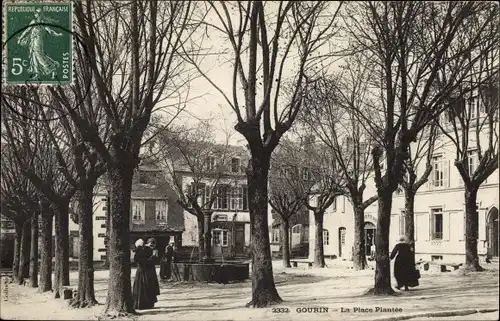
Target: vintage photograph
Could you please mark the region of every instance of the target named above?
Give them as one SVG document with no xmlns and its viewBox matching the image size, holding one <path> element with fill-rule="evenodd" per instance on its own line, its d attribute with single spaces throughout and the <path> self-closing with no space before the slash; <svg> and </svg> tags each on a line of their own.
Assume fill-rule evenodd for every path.
<svg viewBox="0 0 500 321">
<path fill-rule="evenodd" d="M 0 233 L 0 319 L 9 320 L 499 320 L 499 4 L 491 1 L 216 1 L 134 0 L 8 0 L 2 2 L 2 39 Z"/>
</svg>

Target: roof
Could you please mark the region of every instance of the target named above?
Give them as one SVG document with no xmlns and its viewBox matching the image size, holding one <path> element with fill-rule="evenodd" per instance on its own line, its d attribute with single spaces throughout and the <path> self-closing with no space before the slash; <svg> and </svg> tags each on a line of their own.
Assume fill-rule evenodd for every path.
<svg viewBox="0 0 500 321">
<path fill-rule="evenodd" d="M 163 184 L 159 185 L 146 184 L 136 183 L 138 184 L 133 184 L 132 189 L 131 198 L 165 199 L 169 198 L 168 197 L 168 193 L 169 189 L 168 185 Z"/>
</svg>

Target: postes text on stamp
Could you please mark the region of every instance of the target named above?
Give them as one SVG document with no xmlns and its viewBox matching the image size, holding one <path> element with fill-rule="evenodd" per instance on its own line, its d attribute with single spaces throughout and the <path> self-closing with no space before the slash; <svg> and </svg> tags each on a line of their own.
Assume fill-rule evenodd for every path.
<svg viewBox="0 0 500 321">
<path fill-rule="evenodd" d="M 72 30 L 73 10 L 71 2 L 64 3 L 60 2 L 33 2 L 29 3 L 5 3 L 4 12 L 4 42 L 4 80 L 7 85 L 23 84 L 60 85 L 70 85 L 73 81 L 73 34 Z"/>
</svg>

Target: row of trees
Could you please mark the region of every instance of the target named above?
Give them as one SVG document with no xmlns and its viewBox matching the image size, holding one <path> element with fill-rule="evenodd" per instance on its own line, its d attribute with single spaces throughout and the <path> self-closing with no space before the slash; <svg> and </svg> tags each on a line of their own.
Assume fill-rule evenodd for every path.
<svg viewBox="0 0 500 321">
<path fill-rule="evenodd" d="M 473 2 L 387 2 L 331 3 L 326 1 L 265 3 L 261 1 L 232 2 L 212 1 L 201 3 L 177 1 L 163 2 L 134 0 L 127 3 L 118 1 L 98 2 L 87 0 L 75 2 L 76 29 L 79 41 L 75 42 L 75 84 L 65 87 L 14 87 L 4 91 L 2 113 L 2 162 L 5 157 L 13 184 L 4 184 L 4 173 L 2 168 L 2 193 L 11 196 L 2 208 L 20 226 L 38 212 L 42 222 L 41 291 L 51 290 L 52 216 L 56 219 L 55 289 L 56 297 L 69 282 L 68 253 L 68 214 L 70 201 L 77 199 L 80 245 L 78 296 L 73 303 L 77 308 L 95 304 L 92 258 L 92 193 L 100 177 L 104 179 L 110 195 L 108 237 L 110 275 L 104 314 L 109 317 L 132 313 L 129 246 L 130 200 L 133 174 L 140 161 L 139 154 L 145 143 L 168 131 L 177 115 L 183 111 L 190 97 L 189 84 L 196 76 L 204 79 L 219 92 L 236 117 L 235 128 L 246 140 L 250 158 L 246 168 L 252 243 L 252 298 L 249 305 L 261 307 L 282 301 L 274 285 L 267 218 L 269 176 L 272 154 L 295 122 L 314 133 L 325 148 L 311 148 L 309 152 L 322 162 L 314 168 L 314 185 L 306 179 L 303 185 L 316 194 L 316 201 L 303 203 L 314 213 L 319 245 L 316 263 L 324 267 L 322 251 L 322 223 L 324 213 L 338 194 L 346 194 L 355 206 L 357 244 L 356 266 L 363 269 L 363 209 L 377 199 L 379 208 L 376 239 L 377 251 L 374 293 L 391 293 L 388 244 L 392 194 L 401 185 L 414 192 L 419 183 L 409 169 L 416 164 L 412 143 L 436 129 L 431 126 L 445 110 L 452 114 L 452 124 L 461 124 L 454 137 L 457 144 L 456 166 L 464 178 L 467 194 L 467 265 L 477 269 L 477 219 L 472 211 L 477 188 L 498 165 L 498 145 L 495 137 L 478 148 L 479 166 L 475 173 L 468 173 L 465 126 L 474 122 L 455 121 L 464 113 L 471 119 L 470 110 L 460 107 L 462 99 L 482 86 L 481 99 L 489 104 L 486 126 L 492 136 L 496 125 L 493 106 L 498 90 L 490 85 L 497 76 L 497 7 L 491 3 Z M 215 54 L 226 57 L 231 63 L 230 88 L 226 88 L 205 68 L 204 59 Z M 200 218 L 202 212 L 195 190 L 180 201 Z M 377 194 L 364 198 L 368 167 L 373 170 Z M 160 130 L 149 132 L 152 112 L 158 110 L 163 116 Z M 169 135 L 159 142 L 182 146 L 185 140 L 182 136 Z M 37 262 L 35 250 L 29 260 Z M 168 150 L 182 156 L 182 150 Z"/>
</svg>

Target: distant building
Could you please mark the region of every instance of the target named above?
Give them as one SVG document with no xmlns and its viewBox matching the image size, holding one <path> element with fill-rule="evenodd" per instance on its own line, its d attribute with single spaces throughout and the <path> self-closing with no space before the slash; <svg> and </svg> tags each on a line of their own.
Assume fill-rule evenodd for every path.
<svg viewBox="0 0 500 321">
<path fill-rule="evenodd" d="M 136 239 L 143 238 L 145 242 L 150 237 L 155 238 L 159 254 L 163 251 L 170 240 L 174 240 L 179 247 L 182 243 L 181 235 L 184 229 L 182 209 L 177 202 L 176 195 L 169 186 L 161 173 L 161 169 L 154 165 L 143 162 L 135 172 L 132 187 L 130 216 L 130 248 L 132 253 Z M 93 257 L 94 261 L 105 261 L 107 257 L 107 227 L 109 223 L 109 198 L 106 185 L 104 183 L 105 177 L 94 193 L 93 233 L 94 241 Z M 69 226 L 70 242 L 70 257 L 78 259 L 78 244 L 79 240 L 78 225 L 71 219 Z"/>
<path fill-rule="evenodd" d="M 432 155 L 432 171 L 427 183 L 420 187 L 416 195 L 414 210 L 416 259 L 433 260 L 451 262 L 465 262 L 465 203 L 463 181 L 454 164 L 455 155 L 455 147 L 447 137 L 441 134 L 436 143 L 436 148 Z M 354 216 L 352 206 L 347 198 L 340 195 L 325 214 L 323 235 L 325 256 L 335 256 L 345 260 L 351 260 L 354 237 Z M 498 168 L 481 186 L 478 192 L 477 202 L 479 219 L 478 252 L 482 258 L 488 253 L 494 257 L 498 257 L 499 253 L 498 215 L 499 199 L 499 173 Z M 389 244 L 391 251 L 397 240 L 398 236 L 404 234 L 404 217 L 405 201 L 404 192 L 395 192 L 393 196 Z M 370 247 L 373 243 L 376 230 L 378 205 L 376 201 L 364 211 L 366 255 L 370 255 Z M 366 199 L 376 194 L 376 188 L 372 176 L 367 181 L 364 197 Z M 477 151 L 470 149 L 469 154 L 469 171 L 474 172 L 478 165 Z M 309 251 L 310 259 L 314 254 L 314 246 L 315 234 L 314 228 L 309 230 Z M 425 169 L 425 160 L 420 162 L 417 173 L 423 173 Z M 314 222 L 313 214 L 309 213 L 309 221 Z M 485 133 L 481 133 L 481 139 L 485 139 Z M 475 135 L 470 135 L 471 139 L 476 139 Z"/>
<path fill-rule="evenodd" d="M 203 198 L 207 198 L 210 193 L 210 187 L 215 185 L 218 190 L 217 197 L 213 203 L 211 220 L 212 238 L 212 254 L 215 259 L 230 256 L 240 256 L 245 254 L 250 244 L 250 221 L 248 199 L 247 179 L 245 169 L 248 163 L 248 155 L 245 149 L 241 147 L 229 146 L 228 151 L 225 146 L 215 147 L 213 155 L 209 160 L 209 169 L 217 169 L 220 174 L 212 177 L 207 173 L 205 180 L 207 184 L 203 185 L 204 193 Z M 194 248 L 198 248 L 198 222 L 196 217 L 188 212 L 184 211 L 185 230 L 182 235 L 182 245 L 186 247 L 193 247 L 193 253 L 197 254 Z M 183 190 L 188 190 L 193 183 L 193 174 L 187 166 L 180 166 L 176 172 L 176 177 L 182 182 Z M 215 184 L 216 179 L 220 180 Z"/>
</svg>

